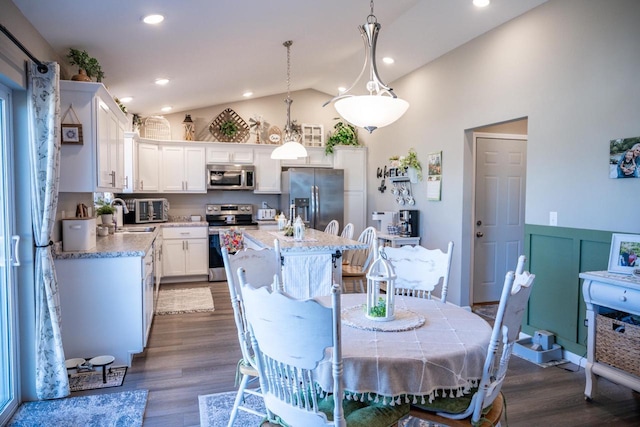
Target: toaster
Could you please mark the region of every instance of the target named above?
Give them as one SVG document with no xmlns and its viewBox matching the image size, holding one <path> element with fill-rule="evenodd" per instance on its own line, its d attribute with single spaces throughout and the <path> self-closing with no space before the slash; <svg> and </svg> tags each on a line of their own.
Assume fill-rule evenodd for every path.
<svg viewBox="0 0 640 427">
<path fill-rule="evenodd" d="M 276 209 L 268 208 L 260 208 L 262 209 L 257 209 L 257 220 L 274 220 L 275 218 L 276 213 Z"/>
</svg>

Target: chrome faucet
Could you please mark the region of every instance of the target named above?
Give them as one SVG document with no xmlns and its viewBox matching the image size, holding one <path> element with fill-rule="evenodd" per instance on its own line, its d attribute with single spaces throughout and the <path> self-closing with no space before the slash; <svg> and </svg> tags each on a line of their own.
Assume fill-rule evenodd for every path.
<svg viewBox="0 0 640 427">
<path fill-rule="evenodd" d="M 128 214 L 129 212 L 125 202 L 120 198 L 115 198 L 110 202 L 111 206 L 115 206 L 117 204 L 123 206 L 123 213 Z"/>
</svg>

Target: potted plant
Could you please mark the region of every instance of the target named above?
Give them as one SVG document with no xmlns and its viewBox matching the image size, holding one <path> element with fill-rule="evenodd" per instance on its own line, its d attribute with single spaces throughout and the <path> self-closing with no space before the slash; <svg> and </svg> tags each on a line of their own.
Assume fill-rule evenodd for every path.
<svg viewBox="0 0 640 427">
<path fill-rule="evenodd" d="M 104 74 L 98 61 L 89 55 L 86 50 L 81 50 L 70 48 L 67 58 L 69 58 L 71 65 L 77 65 L 79 69 L 78 74 L 72 76 L 72 80 L 79 81 L 91 81 L 91 77 L 96 77 L 97 82 L 101 82 L 104 77 Z"/>
<path fill-rule="evenodd" d="M 422 169 L 421 164 L 417 158 L 417 154 L 414 148 L 410 148 L 408 154 L 405 156 L 393 156 L 389 158 L 392 167 L 396 167 L 402 170 L 406 170 L 412 183 L 416 183 L 418 180 L 422 180 Z"/>
<path fill-rule="evenodd" d="M 334 145 L 349 145 L 356 146 L 360 145 L 357 136 L 357 129 L 353 125 L 339 121 L 334 126 L 334 132 L 330 133 L 325 146 L 325 154 L 332 154 Z"/>
<path fill-rule="evenodd" d="M 109 225 L 113 223 L 113 215 L 115 212 L 115 208 L 108 203 L 101 199 L 96 203 L 96 214 L 101 216 L 103 226 L 104 225 Z"/>
</svg>

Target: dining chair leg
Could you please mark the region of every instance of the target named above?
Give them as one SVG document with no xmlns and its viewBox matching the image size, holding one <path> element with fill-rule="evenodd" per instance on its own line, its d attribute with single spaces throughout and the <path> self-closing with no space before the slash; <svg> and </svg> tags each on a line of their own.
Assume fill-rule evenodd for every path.
<svg viewBox="0 0 640 427">
<path fill-rule="evenodd" d="M 238 410 L 242 410 L 249 413 L 262 417 L 266 417 L 266 414 L 241 405 L 241 403 L 245 397 L 245 393 L 254 395 L 262 398 L 262 395 L 259 391 L 251 389 L 247 389 L 247 385 L 248 385 L 250 381 L 257 379 L 258 378 L 251 375 L 243 374 L 229 419 L 228 427 L 232 427 L 234 423 L 237 416 Z"/>
</svg>

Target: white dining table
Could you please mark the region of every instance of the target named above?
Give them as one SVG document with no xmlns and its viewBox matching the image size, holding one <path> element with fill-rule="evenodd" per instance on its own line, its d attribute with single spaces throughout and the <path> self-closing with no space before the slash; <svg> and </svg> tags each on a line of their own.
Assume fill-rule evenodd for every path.
<svg viewBox="0 0 640 427">
<path fill-rule="evenodd" d="M 342 324 L 342 354 L 344 369 L 344 389 L 357 399 L 377 397 L 388 403 L 409 397 L 412 403 L 423 403 L 440 396 L 456 397 L 478 384 L 481 377 L 492 330 L 491 326 L 479 316 L 463 308 L 439 301 L 412 297 L 396 296 L 396 320 L 385 322 L 377 322 L 366 319 L 362 307 L 366 300 L 366 294 L 343 294 L 341 298 Z M 330 359 L 325 359 L 315 370 L 315 381 L 325 392 L 331 392 L 333 384 Z M 330 305 L 330 297 L 318 297 L 323 304 Z"/>
</svg>

